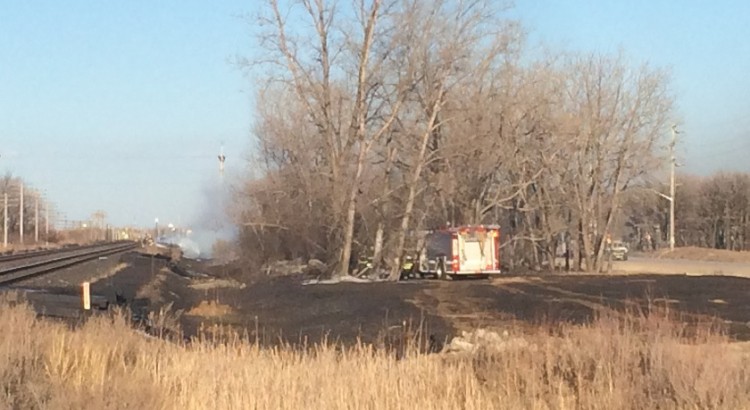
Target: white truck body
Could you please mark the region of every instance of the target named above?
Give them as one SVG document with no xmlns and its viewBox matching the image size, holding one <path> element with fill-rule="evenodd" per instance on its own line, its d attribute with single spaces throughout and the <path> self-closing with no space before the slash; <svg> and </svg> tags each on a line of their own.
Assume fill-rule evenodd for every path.
<svg viewBox="0 0 750 410">
<path fill-rule="evenodd" d="M 444 275 L 451 276 L 488 275 L 501 273 L 500 262 L 500 229 L 496 226 L 462 226 L 426 233 L 419 257 L 418 269 L 420 274 L 430 274 L 440 277 Z"/>
</svg>

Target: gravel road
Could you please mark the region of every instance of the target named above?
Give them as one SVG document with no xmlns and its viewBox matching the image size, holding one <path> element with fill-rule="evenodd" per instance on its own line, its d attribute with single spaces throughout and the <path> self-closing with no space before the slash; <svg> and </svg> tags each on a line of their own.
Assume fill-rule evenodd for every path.
<svg viewBox="0 0 750 410">
<path fill-rule="evenodd" d="M 696 275 L 722 275 L 731 276 L 750 277 L 750 264 L 740 263 L 718 262 L 710 262 L 674 259 L 665 259 L 636 256 L 631 256 L 628 261 L 615 262 L 613 266 L 614 270 L 627 273 L 681 274 Z"/>
</svg>

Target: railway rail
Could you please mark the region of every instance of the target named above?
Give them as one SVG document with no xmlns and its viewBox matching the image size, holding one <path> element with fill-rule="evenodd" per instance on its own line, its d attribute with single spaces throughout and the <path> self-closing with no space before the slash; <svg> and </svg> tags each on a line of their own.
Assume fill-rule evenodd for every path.
<svg viewBox="0 0 750 410">
<path fill-rule="evenodd" d="M 1 263 L 33 258 L 71 251 L 95 248 L 101 246 L 101 244 L 95 244 L 93 245 L 75 245 L 52 249 L 35 250 L 25 251 L 0 255 L 0 265 Z"/>
<path fill-rule="evenodd" d="M 7 259 L 0 259 L 0 285 L 6 285 L 76 265 L 84 262 L 119 253 L 134 249 L 139 245 L 133 242 L 115 242 L 117 243 L 100 244 L 72 249 L 56 250 L 52 252 L 44 251 L 12 256 L 24 256 Z M 16 262 L 9 266 L 4 266 L 10 261 Z"/>
</svg>

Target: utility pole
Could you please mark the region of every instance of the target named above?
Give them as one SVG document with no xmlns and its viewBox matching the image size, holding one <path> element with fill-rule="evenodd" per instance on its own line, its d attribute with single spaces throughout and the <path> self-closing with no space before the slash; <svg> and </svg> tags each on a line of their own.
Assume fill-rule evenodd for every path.
<svg viewBox="0 0 750 410">
<path fill-rule="evenodd" d="M 4 216 L 3 221 L 4 219 L 3 226 L 3 247 L 7 249 L 8 243 L 8 195 L 6 191 L 4 194 Z"/>
<path fill-rule="evenodd" d="M 49 204 L 45 202 L 45 245 L 49 245 Z"/>
<path fill-rule="evenodd" d="M 24 244 L 24 193 L 23 184 L 21 181 L 20 186 L 20 195 L 19 218 L 19 228 L 20 240 L 20 244 Z"/>
<path fill-rule="evenodd" d="M 676 170 L 676 158 L 675 154 L 676 138 L 678 132 L 676 129 L 676 125 L 671 126 L 671 133 L 672 137 L 670 145 L 670 157 L 671 162 L 670 166 L 671 170 L 670 175 L 670 219 L 669 242 L 670 251 L 674 251 L 675 243 L 675 198 L 676 178 L 675 174 Z"/>
<path fill-rule="evenodd" d="M 39 197 L 37 194 L 35 197 L 35 221 L 34 226 L 35 240 L 35 244 L 38 244 L 39 240 Z"/>
</svg>

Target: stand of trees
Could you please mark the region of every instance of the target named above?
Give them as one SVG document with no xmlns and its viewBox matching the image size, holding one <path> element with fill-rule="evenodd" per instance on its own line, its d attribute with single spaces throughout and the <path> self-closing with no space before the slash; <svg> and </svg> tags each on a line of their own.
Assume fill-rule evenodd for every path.
<svg viewBox="0 0 750 410">
<path fill-rule="evenodd" d="M 374 255 L 374 263 L 397 275 L 401 259 L 412 244 L 414 231 L 452 224 L 500 224 L 503 230 L 506 267 L 526 266 L 536 268 L 552 263 L 563 244 L 577 256 L 572 262 L 578 269 L 602 269 L 605 237 L 619 228 L 623 218 L 619 212 L 630 191 L 662 168 L 672 108 L 666 73 L 649 66 L 631 66 L 622 55 L 561 55 L 532 59 L 524 53 L 523 33 L 518 23 L 503 17 L 504 10 L 491 0 L 382 0 L 327 2 L 323 0 L 269 1 L 259 24 L 259 39 L 264 48 L 263 57 L 242 62 L 259 86 L 255 119 L 256 173 L 238 193 L 236 216 L 241 228 L 241 246 L 261 264 L 271 260 L 314 257 L 325 261 L 336 275 L 349 274 L 351 261 L 361 254 Z"/>
<path fill-rule="evenodd" d="M 4 199 L 6 194 L 8 198 L 7 217 L 8 215 L 8 239 L 9 243 L 18 243 L 20 239 L 21 217 L 20 207 L 23 202 L 23 209 L 24 243 L 33 243 L 34 239 L 35 225 L 37 221 L 37 205 L 38 209 L 39 236 L 43 240 L 44 238 L 45 214 L 44 209 L 49 205 L 38 190 L 32 186 L 25 184 L 23 180 L 10 174 L 0 177 L 0 247 L 2 244 L 2 238 L 4 222 Z M 23 191 L 23 201 L 21 201 L 21 194 Z"/>
<path fill-rule="evenodd" d="M 733 173 L 720 172 L 710 176 L 679 175 L 677 178 L 679 185 L 676 192 L 675 211 L 676 227 L 675 240 L 677 246 L 692 246 L 740 251 L 750 249 L 750 174 L 737 172 Z M 627 223 L 633 244 L 637 246 L 641 246 L 642 238 L 647 232 L 658 243 L 666 243 L 669 219 L 668 203 L 649 192 L 644 192 L 639 195 L 634 195 L 624 211 L 628 216 Z M 659 185 L 658 190 L 663 193 L 668 192 L 668 187 Z"/>
</svg>

